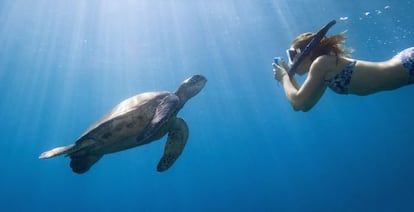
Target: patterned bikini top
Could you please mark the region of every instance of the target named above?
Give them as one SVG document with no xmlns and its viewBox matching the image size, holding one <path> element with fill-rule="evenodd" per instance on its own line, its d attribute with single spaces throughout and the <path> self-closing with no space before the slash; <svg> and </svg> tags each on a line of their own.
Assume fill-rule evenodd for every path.
<svg viewBox="0 0 414 212">
<path fill-rule="evenodd" d="M 333 90 L 335 92 L 341 94 L 347 94 L 349 93 L 348 88 L 352 75 L 353 72 L 356 64 L 356 59 L 345 66 L 343 70 L 330 80 L 325 80 L 325 82 L 329 88 Z"/>
</svg>

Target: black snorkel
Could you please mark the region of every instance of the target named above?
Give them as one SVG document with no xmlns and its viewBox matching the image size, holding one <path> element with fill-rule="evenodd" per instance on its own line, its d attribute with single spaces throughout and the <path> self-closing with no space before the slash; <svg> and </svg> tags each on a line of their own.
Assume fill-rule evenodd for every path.
<svg viewBox="0 0 414 212">
<path fill-rule="evenodd" d="M 289 76 L 293 76 L 295 74 L 295 70 L 306 56 L 310 53 L 311 50 L 313 50 L 314 46 L 320 42 L 326 34 L 327 32 L 336 22 L 335 20 L 332 20 L 315 34 L 311 41 L 310 41 L 302 52 L 298 55 L 296 60 L 294 61 L 290 67 L 288 72 L 289 74 Z"/>
</svg>

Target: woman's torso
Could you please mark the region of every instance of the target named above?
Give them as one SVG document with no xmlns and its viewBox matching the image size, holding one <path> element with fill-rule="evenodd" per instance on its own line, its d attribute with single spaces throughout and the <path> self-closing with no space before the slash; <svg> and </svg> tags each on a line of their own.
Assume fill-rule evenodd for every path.
<svg viewBox="0 0 414 212">
<path fill-rule="evenodd" d="M 358 60 L 342 57 L 331 56 L 325 60 L 328 63 L 334 64 L 326 67 L 330 67 L 326 72 L 324 80 L 330 88 L 336 92 L 343 94 L 347 94 L 347 93 L 359 95 L 366 95 L 380 91 L 395 89 L 408 84 L 409 75 L 402 65 L 401 61 L 397 58 L 393 58 L 387 61 L 381 62 L 371 62 Z"/>
</svg>

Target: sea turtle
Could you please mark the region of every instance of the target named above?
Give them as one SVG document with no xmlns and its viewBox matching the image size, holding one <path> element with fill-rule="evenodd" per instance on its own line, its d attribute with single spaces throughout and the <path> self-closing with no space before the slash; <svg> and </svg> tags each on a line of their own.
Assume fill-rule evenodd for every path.
<svg viewBox="0 0 414 212">
<path fill-rule="evenodd" d="M 159 139 L 168 133 L 168 138 L 165 146 L 163 155 L 157 166 L 157 170 L 161 172 L 170 168 L 182 152 L 188 137 L 188 128 L 186 123 L 183 119 L 176 116 L 179 111 L 189 99 L 201 91 L 207 81 L 206 77 L 199 75 L 194 75 L 184 81 L 174 93 L 164 91 L 143 93 L 129 98 L 120 103 L 83 133 L 75 143 L 71 145 L 55 148 L 49 151 L 43 153 L 38 157 L 41 159 L 54 157 L 63 154 L 71 158 L 70 166 L 75 173 L 84 173 L 105 154 L 113 153 L 146 144 Z"/>
</svg>

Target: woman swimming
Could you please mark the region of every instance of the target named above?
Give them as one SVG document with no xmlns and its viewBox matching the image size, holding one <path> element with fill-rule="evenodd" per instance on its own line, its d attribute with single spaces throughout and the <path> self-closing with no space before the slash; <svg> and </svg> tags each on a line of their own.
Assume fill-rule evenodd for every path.
<svg viewBox="0 0 414 212">
<path fill-rule="evenodd" d="M 338 34 L 328 37 L 323 36 L 315 42 L 315 37 L 321 33 L 304 33 L 300 35 L 293 41 L 288 53 L 289 61 L 295 66 L 294 70 L 289 70 L 289 66 L 283 62 L 279 64 L 273 63 L 274 78 L 282 84 L 287 98 L 295 111 L 308 111 L 316 104 L 323 94 L 327 87 L 340 94 L 368 95 L 377 92 L 396 89 L 406 85 L 414 83 L 414 47 L 406 49 L 387 61 L 379 62 L 373 62 L 357 60 L 347 57 L 349 52 L 341 46 L 346 42 L 343 33 Z M 294 77 L 295 73 L 301 75 L 308 74 L 302 85 L 299 85 Z M 313 41 L 312 49 L 308 48 Z M 302 53 L 306 50 L 306 54 Z"/>
</svg>

